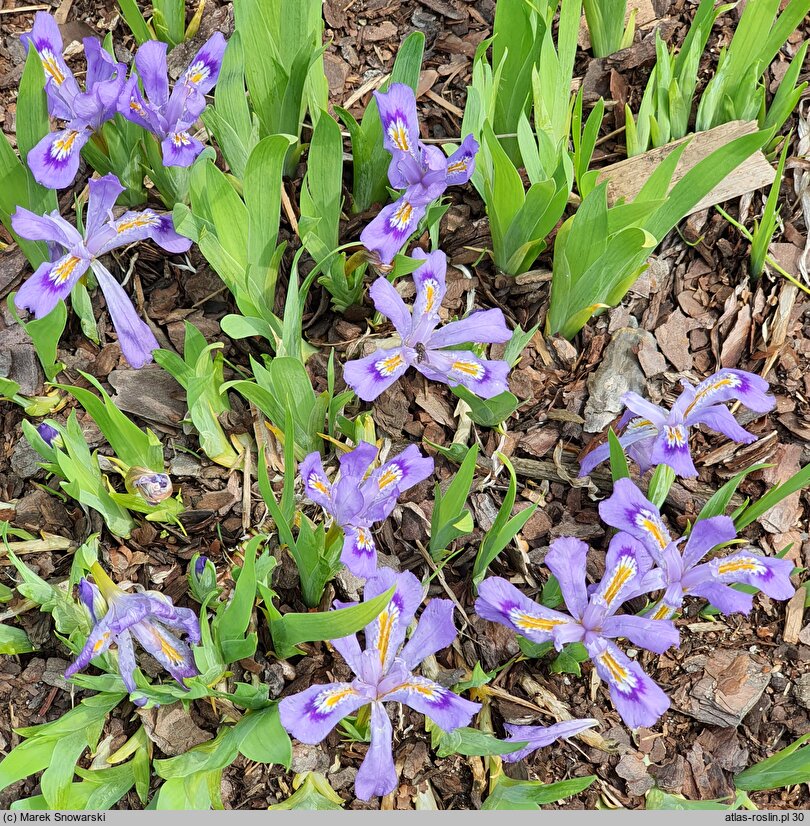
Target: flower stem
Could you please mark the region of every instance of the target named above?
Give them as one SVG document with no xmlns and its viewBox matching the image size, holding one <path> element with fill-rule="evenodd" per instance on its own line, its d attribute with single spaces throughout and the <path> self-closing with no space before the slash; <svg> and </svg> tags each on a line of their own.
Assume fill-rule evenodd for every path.
<svg viewBox="0 0 810 826">
<path fill-rule="evenodd" d="M 98 562 L 94 562 L 89 569 L 93 576 L 96 584 L 104 597 L 108 600 L 115 597 L 121 591 L 104 570 Z"/>
</svg>

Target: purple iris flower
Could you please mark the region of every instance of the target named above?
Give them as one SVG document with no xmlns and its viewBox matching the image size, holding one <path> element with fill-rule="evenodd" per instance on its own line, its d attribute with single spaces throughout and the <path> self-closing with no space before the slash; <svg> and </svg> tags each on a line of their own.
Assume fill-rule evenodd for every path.
<svg viewBox="0 0 810 826">
<path fill-rule="evenodd" d="M 377 566 L 377 553 L 370 526 L 387 518 L 393 510 L 400 494 L 427 478 L 434 472 L 433 458 L 423 456 L 415 445 L 410 445 L 404 451 L 369 473 L 372 464 L 377 456 L 377 448 L 371 444 L 362 441 L 355 449 L 340 456 L 340 477 L 335 483 L 329 482 L 322 465 L 319 453 L 314 452 L 305 457 L 300 466 L 305 491 L 311 500 L 320 505 L 344 531 L 344 543 L 340 560 L 356 575 L 368 578 L 375 574 Z"/>
<path fill-rule="evenodd" d="M 547 608 L 529 599 L 506 580 L 498 577 L 486 579 L 480 587 L 475 609 L 480 616 L 505 625 L 535 643 L 551 641 L 559 651 L 565 643 L 579 642 L 583 644 L 599 675 L 608 685 L 611 698 L 621 717 L 629 727 L 652 726 L 669 706 L 669 699 L 658 685 L 611 640 L 622 636 L 640 647 L 659 654 L 679 643 L 679 634 L 672 622 L 631 615 L 615 615 L 618 609 L 625 600 L 638 593 L 638 586 L 653 563 L 642 545 L 627 533 L 619 533 L 611 540 L 606 559 L 606 571 L 602 580 L 589 594 L 586 585 L 586 561 L 588 546 L 579 539 L 564 537 L 553 542 L 544 562 L 557 579 L 570 615 Z"/>
<path fill-rule="evenodd" d="M 132 75 L 126 82 L 118 103 L 119 111 L 124 117 L 148 130 L 161 140 L 162 160 L 166 166 L 189 167 L 204 148 L 202 143 L 191 135 L 189 130 L 206 106 L 205 95 L 216 85 L 227 41 L 220 32 L 216 32 L 202 46 L 170 93 L 165 42 L 147 41 L 139 47 L 135 57 L 135 64 L 144 89 L 142 94 L 136 76 Z"/>
<path fill-rule="evenodd" d="M 754 412 L 766 413 L 775 407 L 775 398 L 767 394 L 768 382 L 753 373 L 734 369 L 722 369 L 695 386 L 682 379 L 683 391 L 670 410 L 650 402 L 633 392 L 624 393 L 621 400 L 627 408 L 617 427 L 622 431 L 619 441 L 630 457 L 636 461 L 642 473 L 654 465 L 663 464 L 670 466 L 679 477 L 695 477 L 697 472 L 689 451 L 689 428 L 694 425 L 703 424 L 734 441 L 749 444 L 758 438 L 740 426 L 731 413 L 722 403 L 737 399 Z M 581 462 L 580 476 L 586 475 L 609 457 L 609 445 L 602 444 L 587 454 Z"/>
<path fill-rule="evenodd" d="M 113 218 L 112 209 L 123 188 L 116 177 L 111 174 L 89 181 L 89 198 L 83 236 L 56 211 L 39 216 L 20 206 L 11 217 L 14 231 L 25 239 L 47 241 L 53 260 L 41 264 L 15 295 L 15 303 L 18 308 L 30 310 L 36 318 L 42 318 L 52 311 L 58 302 L 67 298 L 76 283 L 88 269 L 92 269 L 104 294 L 112 322 L 116 330 L 123 355 L 133 367 L 138 368 L 152 360 L 151 353 L 160 346 L 150 329 L 138 316 L 130 300 L 121 286 L 99 260 L 102 255 L 114 249 L 149 237 L 168 252 L 179 253 L 189 250 L 191 241 L 174 232 L 171 214 L 159 214 L 150 209 L 126 212 L 118 218 Z"/>
<path fill-rule="evenodd" d="M 397 778 L 392 751 L 392 726 L 383 702 L 399 702 L 428 717 L 446 732 L 467 725 L 480 708 L 480 704 L 466 700 L 435 682 L 411 673 L 425 658 L 452 644 L 458 634 L 453 619 L 453 603 L 446 599 L 433 599 L 428 603 L 407 643 L 406 632 L 422 600 L 422 586 L 411 572 L 397 574 L 390 569 L 381 569 L 378 575 L 366 584 L 363 600 L 368 601 L 397 585 L 390 604 L 365 630 L 365 650 L 361 650 L 357 637 L 353 635 L 330 641 L 357 676 L 352 681 L 312 686 L 299 693 L 281 700 L 279 706 L 281 722 L 290 734 L 302 742 L 312 744 L 320 743 L 340 720 L 371 703 L 371 739 L 369 748 L 356 777 L 355 792 L 363 800 L 388 794 L 396 788 Z"/>
<path fill-rule="evenodd" d="M 585 718 L 577 720 L 568 720 L 548 726 L 505 725 L 504 727 L 509 736 L 504 742 L 509 743 L 527 741 L 527 745 L 523 748 L 511 753 L 502 755 L 501 759 L 505 762 L 517 762 L 537 750 L 545 747 L 560 739 L 567 739 L 585 730 L 599 725 L 599 721 L 592 718 Z"/>
<path fill-rule="evenodd" d="M 448 158 L 438 147 L 425 145 L 419 139 L 416 100 L 413 90 L 405 84 L 392 84 L 386 93 L 375 92 L 383 129 L 383 146 L 393 156 L 388 171 L 389 182 L 393 188 L 405 190 L 404 194 L 395 202 L 383 208 L 371 223 L 361 233 L 360 240 L 367 249 L 376 253 L 383 264 L 389 264 L 415 229 L 432 201 L 441 196 L 448 186 L 467 183 L 474 171 L 475 157 L 479 147 L 472 135 L 466 137 L 459 148 Z"/>
<path fill-rule="evenodd" d="M 380 349 L 367 357 L 344 364 L 344 380 L 362 400 L 372 401 L 397 380 L 412 366 L 428 378 L 454 386 L 461 384 L 480 397 L 489 398 L 508 390 L 507 378 L 510 365 L 505 361 L 480 358 L 468 350 L 447 349 L 467 342 L 486 343 L 503 343 L 510 340 L 511 334 L 500 309 L 478 311 L 464 319 L 447 324 L 437 330 L 440 322 L 439 309 L 445 293 L 446 257 L 442 250 L 427 254 L 416 248 L 411 257 L 425 262 L 413 274 L 417 296 L 411 313 L 393 285 L 385 278 L 379 277 L 370 289 L 370 295 L 377 310 L 391 320 L 402 341 L 402 345 L 388 349 Z"/>
<path fill-rule="evenodd" d="M 731 584 L 740 583 L 755 587 L 774 599 L 784 600 L 792 597 L 795 591 L 790 581 L 793 565 L 789 560 L 763 556 L 746 550 L 700 563 L 706 554 L 715 547 L 731 542 L 738 536 L 732 519 L 722 515 L 699 520 L 694 525 L 681 553 L 678 546 L 684 538 L 673 540 L 662 519 L 658 508 L 648 500 L 630 479 L 624 478 L 615 482 L 613 494 L 599 505 L 600 516 L 606 523 L 633 536 L 642 543 L 658 567 L 650 571 L 645 578 L 643 591 L 664 590 L 664 596 L 645 613 L 655 619 L 670 619 L 681 609 L 685 595 L 701 596 L 724 613 L 749 613 L 753 604 L 753 595 L 730 588 Z"/>
<path fill-rule="evenodd" d="M 47 12 L 37 12 L 32 32 L 22 36 L 26 48 L 33 47 L 39 56 L 46 76 L 45 88 L 50 116 L 67 122 L 64 129 L 47 135 L 28 153 L 27 162 L 36 181 L 49 188 L 57 189 L 69 186 L 78 172 L 80 151 L 97 129 L 116 115 L 118 102 L 126 72 L 124 64 L 117 62 L 102 46 L 98 38 L 85 38 L 83 42 L 87 63 L 85 91 L 82 91 L 62 55 L 63 43 L 57 24 Z"/>
<path fill-rule="evenodd" d="M 88 610 L 94 626 L 80 654 L 64 673 L 69 678 L 86 667 L 92 660 L 106 652 L 114 642 L 117 646 L 118 669 L 125 686 L 130 693 L 138 691 L 133 675 L 136 668 L 133 638 L 166 669 L 179 684 L 184 687 L 183 679 L 198 675 L 191 650 L 173 631 L 186 636 L 193 645 L 200 642 L 200 629 L 196 614 L 189 609 L 175 607 L 169 598 L 155 590 L 129 594 L 117 587 L 98 564 L 94 563 L 91 569 L 96 585 L 83 578 L 79 585 L 79 597 Z M 143 697 L 137 697 L 132 700 L 141 707 L 148 701 Z"/>
</svg>

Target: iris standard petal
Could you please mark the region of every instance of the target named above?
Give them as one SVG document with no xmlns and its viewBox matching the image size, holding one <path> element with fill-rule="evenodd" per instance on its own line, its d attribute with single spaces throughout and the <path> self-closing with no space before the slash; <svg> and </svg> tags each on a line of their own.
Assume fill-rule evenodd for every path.
<svg viewBox="0 0 810 826">
<path fill-rule="evenodd" d="M 98 261 L 93 261 L 92 267 L 106 300 L 109 313 L 117 335 L 122 354 L 133 368 L 138 369 L 152 361 L 152 353 L 160 347 L 155 335 L 144 321 L 138 316 L 130 299 L 119 283 Z"/>
<path fill-rule="evenodd" d="M 320 743 L 326 736 L 342 719 L 369 702 L 352 683 L 343 682 L 312 686 L 301 692 L 279 700 L 279 711 L 282 724 L 288 733 L 303 743 L 312 744 Z"/>
<path fill-rule="evenodd" d="M 572 617 L 538 604 L 522 594 L 517 588 L 503 578 L 491 577 L 484 580 L 479 587 L 479 595 L 475 604 L 476 613 L 483 618 L 505 625 L 530 640 L 539 643 L 551 641 L 553 629 L 566 624 L 578 625 Z"/>
<path fill-rule="evenodd" d="M 509 763 L 519 761 L 538 749 L 545 747 L 560 739 L 567 739 L 588 729 L 598 726 L 600 721 L 592 718 L 584 718 L 576 720 L 569 720 L 546 726 L 534 726 L 505 724 L 504 727 L 509 736 L 504 742 L 528 742 L 525 747 L 517 751 L 502 755 L 501 760 Z"/>
<path fill-rule="evenodd" d="M 664 620 L 673 619 L 680 611 L 683 605 L 684 593 L 683 585 L 680 579 L 679 580 L 669 583 L 665 590 L 663 597 L 644 611 L 643 616 L 647 617 L 654 620 Z M 661 569 L 654 569 L 653 573 Z"/>
<path fill-rule="evenodd" d="M 117 62 L 111 54 L 105 49 L 98 38 L 94 37 L 83 38 L 83 44 L 87 65 L 85 80 L 86 89 L 88 93 L 95 87 L 113 80 L 117 80 L 119 92 L 123 79 L 124 65 Z"/>
<path fill-rule="evenodd" d="M 371 739 L 369 748 L 356 776 L 355 785 L 355 793 L 360 800 L 368 800 L 372 797 L 388 795 L 396 788 L 398 779 L 393 758 L 392 727 L 386 711 L 381 703 L 375 701 L 372 705 L 370 725 Z"/>
<path fill-rule="evenodd" d="M 357 676 L 361 667 L 360 661 L 362 652 L 356 634 L 352 634 L 341 638 L 333 639 L 329 641 L 332 646 L 342 657 Z"/>
<path fill-rule="evenodd" d="M 641 446 L 647 444 L 651 446 L 658 432 L 658 428 L 648 420 L 636 417 L 631 419 L 627 424 L 624 431 L 618 437 L 619 443 L 625 450 L 637 463 L 642 473 L 646 471 L 650 465 L 649 458 L 645 452 L 639 453 Z M 609 444 L 606 442 L 597 446 L 581 459 L 579 476 L 586 476 L 598 465 L 609 458 L 610 453 Z"/>
<path fill-rule="evenodd" d="M 65 300 L 78 280 L 89 268 L 89 260 L 68 253 L 54 262 L 45 262 L 22 284 L 14 299 L 17 308 L 29 310 L 36 318 L 41 318 L 49 314 L 60 300 Z"/>
<path fill-rule="evenodd" d="M 589 548 L 586 543 L 578 539 L 570 537 L 561 537 L 552 542 L 545 563 L 557 579 L 560 587 L 564 602 L 569 611 L 574 617 L 581 618 L 588 603 L 588 596 L 586 588 L 586 561 Z"/>
<path fill-rule="evenodd" d="M 408 670 L 414 670 L 425 658 L 451 645 L 457 636 L 457 631 L 454 621 L 454 607 L 452 601 L 447 599 L 432 599 L 423 610 L 415 630 L 408 641 L 402 649 L 400 656 Z"/>
<path fill-rule="evenodd" d="M 428 349 L 422 361 L 417 358 L 414 364 L 417 370 L 431 380 L 445 383 L 452 387 L 462 385 L 480 398 L 488 399 L 505 392 L 509 390 L 508 379 L 510 368 L 509 363 L 501 360 L 493 360 L 479 357 L 466 350 L 440 350 Z"/>
<path fill-rule="evenodd" d="M 370 355 L 344 364 L 343 375 L 346 384 L 364 401 L 373 401 L 404 374 L 415 358 L 414 351 L 409 348 L 396 347 L 389 349 L 379 349 Z"/>
<path fill-rule="evenodd" d="M 82 245 L 83 240 L 80 234 L 56 212 L 43 215 L 38 215 L 18 205 L 11 217 L 12 228 L 17 235 L 28 240 L 53 242 L 66 248 L 78 247 Z"/>
<path fill-rule="evenodd" d="M 349 451 L 341 453 L 338 458 L 341 474 L 341 478 L 351 480 L 359 487 L 377 456 L 377 447 L 369 442 L 361 441 L 356 447 Z"/>
<path fill-rule="evenodd" d="M 466 343 L 504 343 L 510 341 L 512 334 L 506 324 L 502 311 L 498 309 L 476 311 L 467 318 L 449 323 L 438 329 L 430 337 L 430 348 L 440 348 L 460 345 Z"/>
<path fill-rule="evenodd" d="M 376 310 L 389 319 L 400 336 L 404 340 L 410 332 L 412 323 L 411 314 L 395 287 L 385 277 L 378 277 L 370 288 L 369 293 Z"/>
<path fill-rule="evenodd" d="M 124 189 L 117 177 L 111 173 L 97 179 L 91 179 L 88 183 L 89 193 L 87 215 L 85 223 L 85 236 L 91 237 L 101 230 L 104 225 L 113 219 L 112 211 L 117 199 Z"/>
<path fill-rule="evenodd" d="M 665 425 L 669 418 L 669 412 L 664 408 L 650 402 L 635 392 L 630 391 L 623 394 L 621 398 L 622 403 L 631 411 L 644 420 L 646 420 L 659 429 Z"/>
<path fill-rule="evenodd" d="M 630 659 L 615 645 L 605 640 L 601 639 L 593 643 L 585 644 L 599 675 L 608 685 L 611 698 L 616 708 L 626 725 L 634 729 L 641 726 L 652 727 L 669 707 L 670 701 L 662 690 L 641 668 L 638 664 Z"/>
<path fill-rule="evenodd" d="M 337 482 L 333 484 L 331 495 L 334 519 L 341 527 L 363 525 L 367 524 L 364 512 L 366 501 L 360 485 L 354 478 L 341 474 Z"/>
<path fill-rule="evenodd" d="M 693 525 L 682 554 L 683 567 L 688 570 L 701 561 L 708 552 L 716 547 L 730 542 L 736 538 L 737 532 L 732 519 L 726 516 L 721 515 L 699 520 Z"/>
<path fill-rule="evenodd" d="M 135 56 L 135 64 L 149 102 L 157 106 L 165 106 L 169 98 L 169 89 L 167 59 L 167 45 L 159 41 L 149 40 L 142 44 L 138 49 Z"/>
<path fill-rule="evenodd" d="M 138 85 L 138 78 L 133 75 L 124 82 L 117 106 L 119 114 L 128 120 L 155 134 L 162 139 L 165 135 L 165 124 L 156 108 L 144 98 Z"/>
<path fill-rule="evenodd" d="M 472 718 L 481 708 L 481 704 L 469 701 L 459 696 L 452 691 L 427 678 L 419 676 L 411 676 L 409 679 L 384 696 L 381 700 L 399 702 L 428 717 L 445 731 L 451 731 L 457 728 L 468 725 Z"/>
</svg>

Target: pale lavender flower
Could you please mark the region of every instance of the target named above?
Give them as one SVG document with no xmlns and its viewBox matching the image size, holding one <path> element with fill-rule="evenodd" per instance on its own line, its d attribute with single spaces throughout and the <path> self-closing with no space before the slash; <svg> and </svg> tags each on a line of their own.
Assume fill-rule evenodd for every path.
<svg viewBox="0 0 810 826">
<path fill-rule="evenodd" d="M 374 252 L 383 264 L 389 264 L 411 234 L 415 231 L 429 204 L 442 195 L 448 186 L 467 183 L 474 171 L 475 157 L 479 147 L 472 135 L 468 135 L 457 150 L 449 158 L 437 147 L 423 144 L 419 139 L 419 132 L 415 94 L 409 86 L 402 84 L 392 84 L 386 93 L 375 92 L 383 130 L 383 146 L 392 156 L 388 174 L 391 187 L 406 190 L 397 201 L 383 208 L 361 234 L 360 240 L 367 249 Z"/>
<path fill-rule="evenodd" d="M 747 444 L 756 441 L 757 437 L 742 428 L 722 403 L 736 399 L 754 412 L 766 413 L 775 407 L 775 398 L 767 394 L 768 382 L 753 373 L 734 369 L 723 369 L 694 386 L 682 379 L 683 391 L 670 410 L 650 402 L 633 392 L 624 393 L 621 400 L 627 408 L 619 423 L 619 442 L 643 473 L 653 465 L 664 464 L 670 466 L 679 477 L 695 477 L 697 473 L 689 449 L 689 427 L 702 423 L 733 441 Z M 609 444 L 602 444 L 582 458 L 580 476 L 587 475 L 599 464 L 609 458 Z"/>
<path fill-rule="evenodd" d="M 66 299 L 74 286 L 88 269 L 92 269 L 102 290 L 124 357 L 136 369 L 152 360 L 151 352 L 160 347 L 152 331 L 138 316 L 130 300 L 121 286 L 99 260 L 102 255 L 116 248 L 148 238 L 169 252 L 178 253 L 189 249 L 191 241 L 174 232 L 171 214 L 159 214 L 150 209 L 126 212 L 118 218 L 113 217 L 112 209 L 123 188 L 116 177 L 111 174 L 89 182 L 89 198 L 83 236 L 56 211 L 39 216 L 20 206 L 12 216 L 12 228 L 19 236 L 32 240 L 47 241 L 53 260 L 41 264 L 34 273 L 20 288 L 15 297 L 15 304 L 20 309 L 27 309 L 37 318 L 42 318 L 52 311 L 58 302 Z"/>
<path fill-rule="evenodd" d="M 401 493 L 429 477 L 434 470 L 434 459 L 423 456 L 414 444 L 370 473 L 370 469 L 377 456 L 377 448 L 371 444 L 362 441 L 355 449 L 340 455 L 340 478 L 332 484 L 327 478 L 317 451 L 306 456 L 299 467 L 306 494 L 334 518 L 335 523 L 344 531 L 344 543 L 340 560 L 356 575 L 368 578 L 373 575 L 377 566 L 377 551 L 370 528 L 373 523 L 386 519 L 393 510 Z"/>
<path fill-rule="evenodd" d="M 200 643 L 200 629 L 196 614 L 189 609 L 175 607 L 169 598 L 155 590 L 129 594 L 117 587 L 97 562 L 90 566 L 96 585 L 83 578 L 79 585 L 79 596 L 89 613 L 94 625 L 82 650 L 75 661 L 65 670 L 65 677 L 69 678 L 83 669 L 95 658 L 105 653 L 114 642 L 117 646 L 118 669 L 125 686 L 130 693 L 138 691 L 133 674 L 137 666 L 134 649 L 133 638 L 166 669 L 177 682 L 185 688 L 183 679 L 198 675 L 191 649 L 176 634 L 185 635 L 192 644 Z M 146 698 L 137 696 L 132 699 L 136 705 L 145 705 Z"/>
<path fill-rule="evenodd" d="M 413 252 L 412 257 L 425 262 L 413 274 L 417 296 L 411 313 L 393 285 L 383 277 L 378 278 L 369 291 L 377 310 L 390 319 L 403 343 L 398 347 L 378 350 L 366 357 L 344 364 L 344 380 L 362 400 L 371 402 L 396 381 L 412 366 L 428 378 L 452 386 L 463 385 L 481 398 L 489 398 L 508 390 L 507 378 L 510 365 L 505 361 L 480 358 L 468 350 L 449 349 L 468 342 L 483 343 L 503 343 L 510 340 L 511 334 L 500 309 L 477 311 L 466 318 L 440 327 L 439 309 L 445 293 L 446 257 L 441 250 L 426 255 L 420 248 Z"/>
<path fill-rule="evenodd" d="M 356 675 L 352 681 L 312 686 L 297 694 L 282 699 L 279 704 L 281 722 L 289 733 L 303 743 L 319 744 L 341 720 L 366 705 L 371 705 L 371 742 L 355 780 L 355 793 L 363 800 L 388 794 L 396 788 L 397 776 L 392 753 L 392 726 L 383 703 L 401 703 L 427 716 L 446 732 L 467 725 L 481 705 L 464 699 L 430 679 L 411 673 L 427 657 L 452 644 L 457 635 L 453 619 L 453 602 L 445 599 L 433 599 L 427 604 L 409 640 L 405 641 L 407 631 L 422 600 L 422 586 L 414 575 L 408 572 L 398 574 L 389 569 L 381 569 L 378 576 L 367 582 L 363 600 L 368 601 L 397 585 L 390 604 L 365 630 L 365 650 L 361 650 L 356 634 L 330 641 Z"/>
<path fill-rule="evenodd" d="M 631 615 L 615 615 L 623 602 L 638 592 L 638 587 L 651 566 L 651 560 L 641 544 L 629 534 L 619 533 L 611 540 L 606 559 L 606 571 L 601 581 L 589 594 L 586 585 L 586 561 L 588 546 L 580 540 L 569 537 L 556 539 L 544 561 L 557 579 L 569 614 L 547 608 L 526 597 L 508 581 L 500 577 L 487 578 L 480 586 L 475 610 L 482 617 L 502 624 L 536 643 L 551 641 L 559 651 L 565 643 L 579 642 L 583 644 L 599 675 L 608 685 L 611 698 L 623 720 L 629 727 L 652 726 L 669 707 L 669 699 L 658 685 L 611 640 L 625 637 L 641 648 L 657 653 L 679 644 L 679 635 L 672 622 Z"/>
<path fill-rule="evenodd" d="M 144 89 L 142 94 L 134 74 L 127 80 L 118 104 L 119 111 L 124 117 L 150 131 L 160 139 L 163 163 L 167 166 L 189 167 L 203 149 L 203 144 L 188 132 L 206 106 L 205 96 L 217 82 L 226 45 L 225 37 L 217 31 L 206 41 L 174 86 L 170 95 L 166 54 L 167 44 L 157 41 L 147 41 L 139 47 L 135 57 L 135 64 Z"/>
<path fill-rule="evenodd" d="M 114 59 L 102 46 L 98 38 L 85 38 L 83 42 L 87 63 L 84 92 L 63 59 L 63 43 L 56 21 L 47 12 L 38 12 L 31 32 L 21 37 L 27 49 L 33 47 L 40 58 L 46 77 L 45 91 L 47 96 L 49 113 L 56 118 L 67 122 L 65 128 L 46 136 L 28 153 L 27 162 L 35 179 L 44 186 L 55 189 L 64 188 L 72 183 L 78 170 L 81 149 L 101 126 L 116 115 L 118 99 L 125 79 L 125 66 Z"/>
<path fill-rule="evenodd" d="M 600 515 L 607 524 L 626 532 L 638 539 L 658 566 L 650 571 L 645 579 L 643 593 L 662 589 L 665 595 L 645 613 L 656 619 L 668 619 L 680 612 L 685 595 L 701 596 L 724 613 L 749 613 L 753 604 L 753 595 L 733 589 L 730 584 L 739 583 L 755 587 L 774 599 L 784 600 L 792 597 L 795 591 L 790 581 L 793 565 L 789 560 L 764 556 L 745 550 L 725 556 L 718 556 L 705 563 L 700 563 L 708 552 L 735 539 L 737 532 L 731 519 L 723 515 L 699 520 L 694 524 L 681 553 L 678 546 L 684 538 L 673 540 L 662 519 L 658 508 L 648 500 L 630 479 L 624 478 L 616 481 L 612 495 L 598 506 Z"/>
</svg>

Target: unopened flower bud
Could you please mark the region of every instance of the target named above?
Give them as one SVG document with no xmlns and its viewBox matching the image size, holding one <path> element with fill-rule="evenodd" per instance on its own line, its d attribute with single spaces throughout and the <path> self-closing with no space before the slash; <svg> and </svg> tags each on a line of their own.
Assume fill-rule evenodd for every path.
<svg viewBox="0 0 810 826">
<path fill-rule="evenodd" d="M 131 492 L 139 494 L 149 505 L 155 506 L 172 495 L 173 489 L 170 477 L 166 473 L 161 473 L 138 467 L 132 467 L 128 472 L 125 480 L 127 489 Z"/>
<path fill-rule="evenodd" d="M 196 554 L 192 559 L 189 568 L 189 582 L 191 594 L 198 602 L 203 603 L 209 596 L 213 592 L 217 591 L 216 570 L 214 564 L 204 555 Z"/>
<path fill-rule="evenodd" d="M 39 435 L 48 446 L 52 446 L 55 440 L 61 436 L 57 429 L 47 422 L 43 422 L 38 425 L 36 429 Z"/>
</svg>

